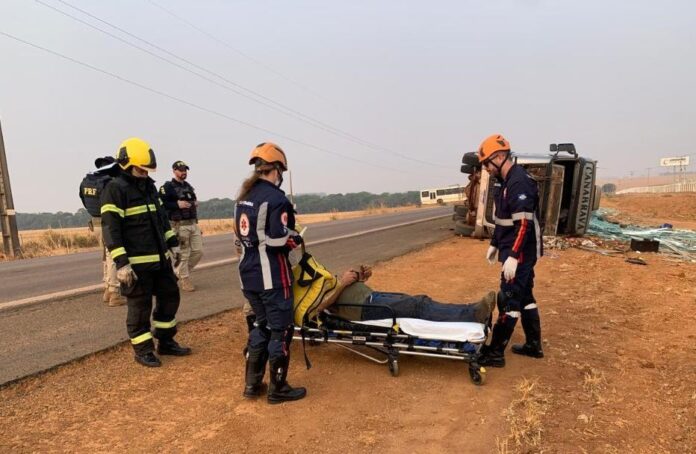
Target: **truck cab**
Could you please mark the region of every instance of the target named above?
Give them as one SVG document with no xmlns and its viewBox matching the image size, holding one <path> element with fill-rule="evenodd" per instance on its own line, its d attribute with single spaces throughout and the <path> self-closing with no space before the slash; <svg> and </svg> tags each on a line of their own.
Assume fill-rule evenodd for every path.
<svg viewBox="0 0 696 454">
<path fill-rule="evenodd" d="M 579 156 L 573 143 L 550 144 L 550 154 L 523 154 L 512 152 L 511 159 L 517 164 L 523 166 L 536 181 L 539 189 L 540 207 L 540 219 L 543 235 L 548 236 L 566 235 L 581 236 L 586 233 L 592 213 L 599 208 L 601 189 L 595 185 L 597 161 Z M 470 190 L 477 195 L 475 200 L 469 199 L 468 207 L 470 220 L 474 221 L 472 236 L 481 238 L 490 236 L 495 226 L 494 217 L 495 194 L 500 185 L 478 162 L 476 152 L 465 153 L 462 162 L 461 171 L 473 176 L 470 180 L 472 184 L 479 184 L 478 191 Z"/>
</svg>

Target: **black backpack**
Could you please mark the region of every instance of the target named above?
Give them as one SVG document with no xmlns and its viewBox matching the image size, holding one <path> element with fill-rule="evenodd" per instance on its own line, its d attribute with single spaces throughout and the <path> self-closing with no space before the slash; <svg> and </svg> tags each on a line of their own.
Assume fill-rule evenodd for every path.
<svg viewBox="0 0 696 454">
<path fill-rule="evenodd" d="M 80 197 L 85 208 L 92 217 L 101 217 L 101 203 L 100 198 L 106 185 L 110 182 L 113 177 L 111 175 L 98 173 L 88 173 L 83 179 L 80 185 Z"/>
</svg>

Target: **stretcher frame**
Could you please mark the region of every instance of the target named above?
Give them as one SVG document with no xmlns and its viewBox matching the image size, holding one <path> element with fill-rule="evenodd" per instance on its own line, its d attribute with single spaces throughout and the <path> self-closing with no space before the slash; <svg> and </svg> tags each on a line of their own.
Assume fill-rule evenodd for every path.
<svg viewBox="0 0 696 454">
<path fill-rule="evenodd" d="M 480 350 L 489 334 L 491 318 L 484 325 L 484 338 L 479 342 L 442 340 L 424 339 L 401 331 L 393 311 L 390 307 L 379 305 L 370 305 L 390 312 L 392 321 L 390 329 L 367 324 L 369 321 L 355 323 L 325 312 L 319 315 L 320 323 L 308 321 L 301 326 L 295 326 L 294 339 L 313 346 L 323 343 L 334 344 L 373 362 L 387 365 L 392 376 L 397 377 L 400 371 L 399 360 L 401 355 L 431 357 L 462 361 L 467 362 L 469 375 L 474 384 L 481 385 L 485 382 L 486 369 L 478 364 Z M 361 351 L 356 348 L 367 349 L 378 352 L 382 358 Z M 342 303 L 335 305 L 346 306 L 364 307 L 368 304 L 363 305 Z M 441 345 L 421 345 L 421 343 L 439 343 Z M 308 368 L 311 367 L 305 351 L 305 357 Z"/>
</svg>

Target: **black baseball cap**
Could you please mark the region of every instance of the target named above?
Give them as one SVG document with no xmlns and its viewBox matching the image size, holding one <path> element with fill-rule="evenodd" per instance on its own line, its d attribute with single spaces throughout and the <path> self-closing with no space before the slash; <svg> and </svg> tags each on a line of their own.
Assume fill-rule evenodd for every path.
<svg viewBox="0 0 696 454">
<path fill-rule="evenodd" d="M 175 161 L 172 165 L 172 169 L 175 170 L 184 168 L 187 170 L 189 170 L 190 169 L 187 163 L 183 161 L 179 160 L 177 161 Z"/>
</svg>

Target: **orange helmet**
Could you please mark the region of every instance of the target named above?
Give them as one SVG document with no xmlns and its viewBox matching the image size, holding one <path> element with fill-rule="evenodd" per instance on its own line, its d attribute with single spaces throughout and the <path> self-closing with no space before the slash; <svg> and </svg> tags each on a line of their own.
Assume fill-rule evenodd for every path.
<svg viewBox="0 0 696 454">
<path fill-rule="evenodd" d="M 493 134 L 485 139 L 481 144 L 478 150 L 478 160 L 482 163 L 490 158 L 495 152 L 501 151 L 510 152 L 511 148 L 509 143 L 502 135 L 498 134 Z"/>
<path fill-rule="evenodd" d="M 258 167 L 265 164 L 277 164 L 281 167 L 283 171 L 287 171 L 287 160 L 284 151 L 277 145 L 269 142 L 265 142 L 258 145 L 253 149 L 249 160 L 249 164 Z"/>
</svg>

